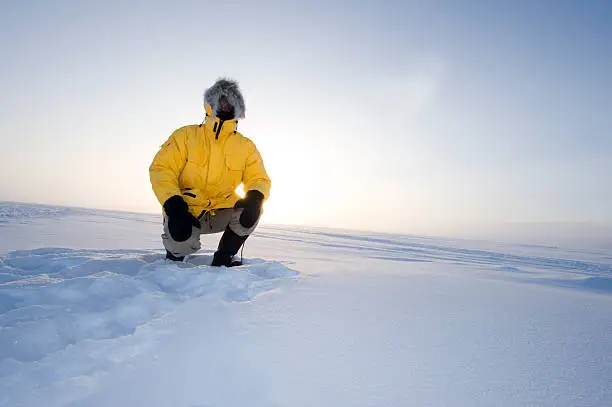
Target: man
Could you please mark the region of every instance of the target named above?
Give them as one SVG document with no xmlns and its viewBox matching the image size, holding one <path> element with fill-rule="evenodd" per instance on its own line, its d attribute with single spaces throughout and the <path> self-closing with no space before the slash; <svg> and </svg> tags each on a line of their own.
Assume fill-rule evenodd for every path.
<svg viewBox="0 0 612 407">
<path fill-rule="evenodd" d="M 149 169 L 151 182 L 155 195 L 164 208 L 164 231 L 162 241 L 167 253 L 165 258 L 176 261 L 182 261 L 186 255 L 194 253 L 201 248 L 200 234 L 223 233 L 211 265 L 229 267 L 241 264 L 233 259 L 244 242 L 257 226 L 262 210 L 262 204 L 269 195 L 271 182 L 266 172 L 262 158 L 253 142 L 236 131 L 238 119 L 244 118 L 245 108 L 244 100 L 237 82 L 227 79 L 218 79 L 204 94 L 205 121 L 201 124 L 182 127 L 175 131 L 157 153 Z M 242 183 L 247 194 L 242 200 L 235 191 Z"/>
</svg>

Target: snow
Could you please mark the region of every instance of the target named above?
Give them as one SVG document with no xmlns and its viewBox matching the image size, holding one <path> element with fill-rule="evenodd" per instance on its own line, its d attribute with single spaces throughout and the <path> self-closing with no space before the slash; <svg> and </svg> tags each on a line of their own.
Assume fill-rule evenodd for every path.
<svg viewBox="0 0 612 407">
<path fill-rule="evenodd" d="M 160 216 L 9 203 L 0 203 L 0 406 L 170 406 L 202 407 L 231 406 L 532 406 L 612 406 L 612 252 L 540 246 L 278 226 L 261 226 L 246 244 L 244 267 L 216 269 L 208 266 L 219 235 L 202 237 L 204 250 L 179 264 L 164 260 L 160 239 Z"/>
</svg>

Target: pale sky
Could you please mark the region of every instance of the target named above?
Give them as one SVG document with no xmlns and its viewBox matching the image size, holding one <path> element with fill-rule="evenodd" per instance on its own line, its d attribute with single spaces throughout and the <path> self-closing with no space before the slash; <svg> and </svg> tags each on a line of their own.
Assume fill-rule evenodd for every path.
<svg viewBox="0 0 612 407">
<path fill-rule="evenodd" d="M 0 200 L 20 201 L 134 211 L 160 212 L 148 180 L 148 167 L 159 146 L 179 126 L 202 122 L 202 92 L 221 75 L 239 79 L 246 101 L 246 119 L 239 123 L 239 130 L 257 144 L 272 180 L 272 195 L 266 206 L 264 222 L 414 233 L 445 233 L 464 226 L 500 222 L 583 222 L 599 225 L 612 222 L 612 1 L 331 1 L 327 2 L 257 1 L 0 1 L 0 113 Z"/>
</svg>

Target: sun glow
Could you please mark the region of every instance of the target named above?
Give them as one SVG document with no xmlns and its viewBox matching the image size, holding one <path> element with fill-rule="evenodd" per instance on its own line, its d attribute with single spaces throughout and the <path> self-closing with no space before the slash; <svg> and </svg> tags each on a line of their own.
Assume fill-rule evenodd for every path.
<svg viewBox="0 0 612 407">
<path fill-rule="evenodd" d="M 245 197 L 244 185 L 242 183 L 235 189 L 235 193 L 239 195 L 242 199 L 243 198 Z"/>
</svg>

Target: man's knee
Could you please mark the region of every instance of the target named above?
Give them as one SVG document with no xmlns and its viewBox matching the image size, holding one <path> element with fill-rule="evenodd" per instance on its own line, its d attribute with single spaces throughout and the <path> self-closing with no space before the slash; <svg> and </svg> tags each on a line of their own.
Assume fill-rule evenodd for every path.
<svg viewBox="0 0 612 407">
<path fill-rule="evenodd" d="M 200 237 L 200 232 L 198 228 L 192 226 L 192 234 L 187 240 L 179 242 L 174 240 L 170 234 L 168 228 L 167 217 L 164 222 L 164 231 L 162 235 L 162 241 L 166 250 L 176 256 L 183 256 L 195 253 L 201 248 Z"/>
<path fill-rule="evenodd" d="M 240 208 L 236 208 L 233 212 L 228 227 L 235 233 L 240 236 L 248 236 L 253 233 L 257 226 L 259 222 L 259 217 L 253 226 L 248 228 L 244 227 L 240 222 L 240 217 L 243 211 L 244 210 Z"/>
</svg>

